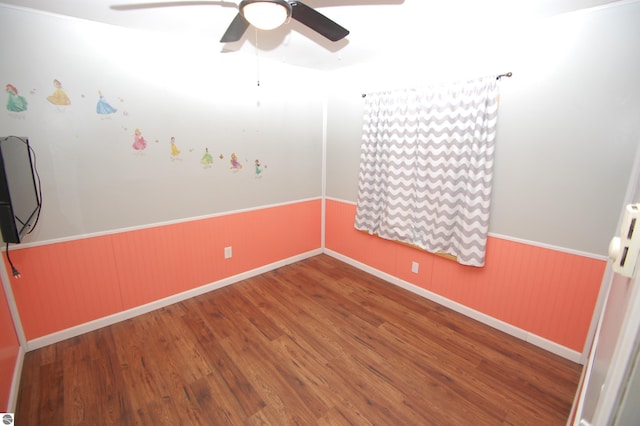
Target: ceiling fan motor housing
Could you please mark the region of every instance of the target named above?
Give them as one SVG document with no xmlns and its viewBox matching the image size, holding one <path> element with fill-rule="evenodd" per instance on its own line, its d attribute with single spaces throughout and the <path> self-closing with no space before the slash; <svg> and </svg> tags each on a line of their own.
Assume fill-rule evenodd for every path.
<svg viewBox="0 0 640 426">
<path fill-rule="evenodd" d="M 281 0 L 241 0 L 238 6 L 239 10 L 235 17 L 220 40 L 221 43 L 236 42 L 240 40 L 249 26 L 253 26 L 259 29 L 270 30 L 278 27 L 287 22 L 290 18 L 306 26 L 331 41 L 336 42 L 347 36 L 349 31 L 317 11 L 297 0 L 293 1 Z"/>
<path fill-rule="evenodd" d="M 239 4 L 239 11 L 246 20 L 254 26 L 260 29 L 267 30 L 275 29 L 285 23 L 292 16 L 292 6 L 285 0 L 242 0 Z"/>
</svg>

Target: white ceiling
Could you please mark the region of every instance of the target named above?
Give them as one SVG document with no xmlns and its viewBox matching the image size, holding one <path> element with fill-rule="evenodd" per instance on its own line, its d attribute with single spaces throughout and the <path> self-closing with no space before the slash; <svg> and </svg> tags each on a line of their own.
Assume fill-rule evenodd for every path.
<svg viewBox="0 0 640 426">
<path fill-rule="evenodd" d="M 161 0 L 0 0 L 1 4 L 143 30 L 171 32 L 210 38 L 217 51 L 256 54 L 256 41 L 261 55 L 293 65 L 325 70 L 334 69 L 369 61 L 388 49 L 399 50 L 408 49 L 421 43 L 432 42 L 435 34 L 460 31 L 474 25 L 485 26 L 516 25 L 523 22 L 610 3 L 618 0 L 371 0 L 304 0 L 305 4 L 316 9 L 352 32 L 347 38 L 335 43 L 328 41 L 294 20 L 282 27 L 272 31 L 257 32 L 250 28 L 239 42 L 221 45 L 218 41 L 237 12 L 237 1 Z M 113 6 L 131 6 L 123 10 Z"/>
</svg>

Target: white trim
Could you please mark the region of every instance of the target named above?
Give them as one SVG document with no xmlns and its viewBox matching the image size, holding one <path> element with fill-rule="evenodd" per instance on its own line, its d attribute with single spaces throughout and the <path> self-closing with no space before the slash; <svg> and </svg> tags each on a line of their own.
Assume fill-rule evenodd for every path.
<svg viewBox="0 0 640 426">
<path fill-rule="evenodd" d="M 245 272 L 190 290 L 174 295 L 134 308 L 34 339 L 27 342 L 27 352 L 52 344 L 123 321 L 170 305 L 235 283 L 270 271 L 289 264 L 323 253 L 342 261 L 366 272 L 418 295 L 513 336 L 567 359 L 577 363 L 581 363 L 581 354 L 575 351 L 492 317 L 393 276 L 331 250 L 317 249 Z M 15 370 L 22 369 L 22 356 L 19 365 Z M 14 375 L 14 381 L 19 379 L 19 375 Z M 21 347 L 20 352 L 24 353 Z"/>
<path fill-rule="evenodd" d="M 569 254 L 600 260 L 607 261 L 608 259 L 606 256 L 560 246 L 520 238 L 491 232 L 489 232 L 487 236 L 504 240 L 547 249 Z M 355 205 L 357 204 L 353 201 L 345 200 L 327 196 L 326 199 L 346 204 Z"/>
<path fill-rule="evenodd" d="M 22 243 L 18 245 L 12 245 L 10 250 L 16 250 L 39 246 L 79 240 L 116 234 L 147 229 L 152 228 L 203 220 L 237 214 L 297 204 L 318 200 L 322 200 L 321 196 L 267 205 L 263 205 L 254 207 L 211 214 L 191 217 L 128 227 L 71 236 L 28 243 Z M 5 248 L 0 247 L 3 252 Z"/>
<path fill-rule="evenodd" d="M 579 422 L 584 409 L 585 399 L 589 383 L 594 367 L 594 363 L 595 351 L 598 345 L 604 314 L 604 310 L 608 300 L 612 283 L 614 278 L 614 274 L 611 265 L 612 260 L 609 260 L 601 281 L 600 289 L 585 342 L 580 363 L 585 366 L 580 377 L 579 386 L 573 401 L 571 415 L 574 415 L 574 425 Z M 634 202 L 634 195 L 638 188 L 638 182 L 640 182 L 640 148 L 636 148 L 633 166 L 631 171 L 623 201 L 620 207 L 621 211 L 628 204 Z M 617 224 L 615 229 L 620 229 L 623 215 L 619 214 Z"/>
<path fill-rule="evenodd" d="M 609 260 L 606 267 L 601 281 L 600 288 L 592 316 L 589 328 L 583 349 L 581 360 L 581 364 L 586 365 L 593 345 L 595 344 L 595 337 L 598 332 L 602 311 L 606 303 L 613 278 L 613 272 L 611 265 L 612 260 Z"/>
<path fill-rule="evenodd" d="M 632 287 L 628 306 L 616 341 L 614 350 L 602 388 L 591 423 L 595 425 L 606 424 L 612 424 L 620 409 L 620 405 L 626 391 L 637 355 L 637 349 L 640 326 L 640 289 L 638 285 L 640 281 L 639 277 L 634 277 L 630 283 Z"/>
<path fill-rule="evenodd" d="M 611 260 L 609 260 L 601 285 L 588 334 L 585 344 L 582 358 L 585 365 L 579 384 L 579 392 L 574 399 L 571 413 L 574 417 L 574 424 L 582 423 L 586 403 L 593 404 L 593 401 L 587 401 L 587 393 L 594 393 L 598 391 L 598 386 L 602 386 L 594 411 L 591 424 L 605 423 L 600 417 L 606 417 L 612 414 L 625 374 L 621 369 L 628 367 L 624 356 L 629 356 L 630 352 L 628 339 L 635 338 L 640 321 L 635 315 L 633 305 L 640 304 L 637 288 L 632 288 L 630 300 L 619 333 L 609 365 L 605 366 L 596 365 L 597 350 L 607 307 L 610 309 L 614 306 L 607 306 L 610 294 L 614 279 L 614 273 L 611 267 Z M 633 165 L 629 178 L 624 198 L 620 209 L 623 210 L 626 205 L 635 201 L 636 194 L 640 193 L 640 148 L 636 148 Z M 606 368 L 607 372 L 602 383 L 594 384 L 590 383 L 594 368 Z M 622 214 L 620 214 L 615 229 L 620 229 L 622 221 Z M 629 323 L 635 320 L 635 325 L 629 328 Z"/>
<path fill-rule="evenodd" d="M 328 137 L 327 139 L 328 119 L 328 98 L 325 94 L 323 101 L 322 110 L 322 153 L 322 165 L 321 169 L 322 173 L 321 180 L 322 193 L 321 214 L 321 248 L 325 249 L 326 234 L 325 236 L 326 224 L 326 184 L 327 180 L 326 176 L 327 162 L 327 145 Z"/>
<path fill-rule="evenodd" d="M 607 261 L 608 257 L 604 255 L 600 255 L 595 253 L 591 253 L 573 249 L 565 247 L 557 246 L 541 242 L 537 242 L 533 241 L 491 232 L 487 233 L 491 237 L 523 244 L 552 250 L 565 253 L 583 257 L 595 259 L 596 260 Z"/>
<path fill-rule="evenodd" d="M 350 204 L 356 206 L 357 204 L 356 202 L 348 200 L 338 198 L 327 196 L 325 196 L 325 200 L 326 199 L 339 202 L 346 204 Z"/>
<path fill-rule="evenodd" d="M 8 400 L 7 405 L 7 412 L 14 412 L 17 405 L 17 401 L 19 393 L 19 389 L 21 380 L 21 376 L 25 353 L 23 347 L 19 347 L 15 366 Z"/>
<path fill-rule="evenodd" d="M 317 249 L 285 259 L 251 270 L 207 284 L 203 286 L 161 299 L 124 311 L 120 312 L 82 324 L 57 332 L 31 340 L 27 342 L 27 351 L 31 351 L 55 343 L 89 332 L 147 313 L 170 305 L 229 285 L 305 259 L 322 253 L 322 249 Z"/>
<path fill-rule="evenodd" d="M 577 363 L 581 362 L 581 353 L 536 335 L 500 320 L 429 291 L 391 275 L 378 270 L 367 265 L 333 251 L 325 249 L 324 253 L 384 280 L 414 293 L 425 298 L 496 329 L 518 338 L 571 361 Z"/>
</svg>

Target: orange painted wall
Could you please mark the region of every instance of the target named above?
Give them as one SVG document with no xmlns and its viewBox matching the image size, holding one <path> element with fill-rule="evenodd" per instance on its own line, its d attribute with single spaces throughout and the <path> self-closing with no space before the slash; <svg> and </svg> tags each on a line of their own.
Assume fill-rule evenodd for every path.
<svg viewBox="0 0 640 426">
<path fill-rule="evenodd" d="M 4 290 L 0 291 L 0 412 L 8 412 L 9 399 L 15 366 L 18 359 L 18 355 L 20 346 L 18 338 L 15 332 L 14 323 L 13 323 Z"/>
<path fill-rule="evenodd" d="M 11 258 L 22 273 L 22 278 L 10 280 L 27 340 L 40 337 L 192 289 L 300 254 L 320 248 L 321 240 L 321 200 L 310 201 L 149 228 L 15 250 L 11 251 Z M 233 258 L 224 260 L 223 251 L 226 246 L 233 246 Z"/>
<path fill-rule="evenodd" d="M 454 262 L 405 245 L 380 239 L 354 229 L 355 205 L 327 199 L 325 242 L 326 248 L 336 252 L 456 302 L 573 350 L 582 352 L 589 328 L 601 281 L 606 265 L 605 261 L 492 237 L 488 241 L 485 268 L 463 266 Z M 410 272 L 413 260 L 419 263 L 419 274 Z"/>
</svg>

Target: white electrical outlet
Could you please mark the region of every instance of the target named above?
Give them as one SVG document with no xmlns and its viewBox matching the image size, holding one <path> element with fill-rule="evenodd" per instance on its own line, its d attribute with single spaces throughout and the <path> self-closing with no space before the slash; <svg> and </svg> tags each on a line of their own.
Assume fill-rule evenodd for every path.
<svg viewBox="0 0 640 426">
<path fill-rule="evenodd" d="M 411 268 L 411 272 L 417 274 L 419 271 L 419 263 L 414 261 L 413 260 Z"/>
<path fill-rule="evenodd" d="M 224 258 L 227 259 L 231 258 L 232 256 L 232 247 L 230 246 L 224 248 Z"/>
</svg>

